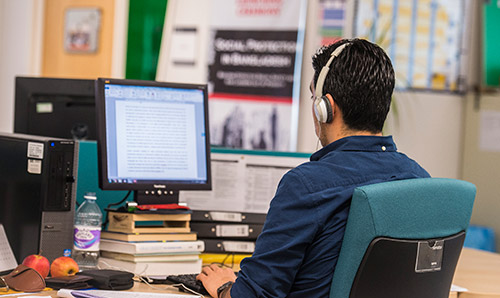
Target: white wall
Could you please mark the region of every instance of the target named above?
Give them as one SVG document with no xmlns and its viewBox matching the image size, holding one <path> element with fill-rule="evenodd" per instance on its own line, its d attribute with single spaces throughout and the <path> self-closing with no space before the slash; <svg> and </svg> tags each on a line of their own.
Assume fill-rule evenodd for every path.
<svg viewBox="0 0 500 298">
<path fill-rule="evenodd" d="M 111 74 L 113 78 L 125 78 L 126 68 L 127 37 L 128 29 L 129 0 L 115 0 L 114 22 L 113 35 L 113 43 L 112 50 L 113 48 L 112 59 L 112 66 Z"/>
<path fill-rule="evenodd" d="M 393 135 L 399 151 L 406 154 L 418 162 L 434 177 L 461 178 L 462 149 L 464 129 L 464 113 L 465 97 L 456 95 L 435 93 L 396 92 L 393 99 L 397 107 L 397 114 L 391 111 L 386 124 L 387 129 L 385 133 Z"/>
<path fill-rule="evenodd" d="M 0 0 L 0 94 L 0 131 L 5 132 L 12 132 L 14 119 L 13 115 L 14 111 L 14 77 L 20 75 L 37 75 L 39 72 L 41 48 L 40 45 L 41 35 L 39 31 L 42 27 L 43 1 L 37 0 Z"/>
<path fill-rule="evenodd" d="M 167 3 L 167 10 L 163 33 L 156 78 L 157 80 L 166 81 L 192 83 L 207 83 L 207 63 L 207 54 L 208 50 L 210 14 L 212 10 L 211 1 L 207 0 L 200 1 L 196 0 L 169 0 Z M 196 48 L 196 58 L 194 67 L 186 67 L 182 65 L 175 65 L 171 60 L 171 48 L 173 37 L 172 33 L 174 28 L 196 28 L 197 43 Z"/>
</svg>

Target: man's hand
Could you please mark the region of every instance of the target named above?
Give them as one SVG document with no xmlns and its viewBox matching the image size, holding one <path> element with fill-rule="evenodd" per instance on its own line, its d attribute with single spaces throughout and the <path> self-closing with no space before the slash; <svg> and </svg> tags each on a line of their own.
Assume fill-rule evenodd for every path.
<svg viewBox="0 0 500 298">
<path fill-rule="evenodd" d="M 236 280 L 236 276 L 231 268 L 222 268 L 215 264 L 202 268 L 202 273 L 200 273 L 197 277 L 203 284 L 208 293 L 213 297 L 217 298 L 217 289 L 225 283 L 230 281 L 234 282 Z"/>
</svg>

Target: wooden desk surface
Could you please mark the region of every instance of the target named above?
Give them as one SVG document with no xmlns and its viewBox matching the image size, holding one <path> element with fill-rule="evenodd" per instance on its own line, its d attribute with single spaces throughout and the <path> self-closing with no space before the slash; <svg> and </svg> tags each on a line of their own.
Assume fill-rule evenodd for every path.
<svg viewBox="0 0 500 298">
<path fill-rule="evenodd" d="M 181 294 L 190 295 L 194 295 L 180 291 L 176 288 L 171 286 L 159 284 L 155 284 L 150 286 L 144 283 L 135 282 L 134 287 L 130 290 L 128 291 L 143 292 L 162 293 Z M 208 297 L 210 296 L 205 296 Z"/>
<path fill-rule="evenodd" d="M 182 295 L 189 295 L 188 293 L 182 292 L 171 286 L 165 285 L 157 284 L 150 286 L 143 283 L 135 282 L 133 288 L 125 291 L 141 292 L 160 293 L 166 293 Z M 46 291 L 34 293 L 28 296 L 50 296 L 54 298 L 58 298 L 56 289 L 53 291 Z M 210 296 L 206 296 L 204 297 L 210 298 Z M 22 295 L 18 298 L 22 298 Z M 15 297 L 14 295 L 10 297 Z"/>
<path fill-rule="evenodd" d="M 500 298 L 500 254 L 465 248 L 462 251 L 454 278 L 453 284 L 468 289 L 468 292 L 462 292 L 458 293 L 454 292 L 450 293 L 450 298 Z M 166 293 L 183 294 L 176 289 L 165 285 L 154 285 L 154 288 L 142 283 L 136 283 L 131 290 L 134 291 L 145 292 Z M 57 297 L 55 290 L 50 292 L 40 292 L 34 295 L 47 296 Z"/>
<path fill-rule="evenodd" d="M 454 285 L 466 288 L 470 291 L 459 293 L 458 298 L 500 298 L 500 254 L 492 253 L 473 249 L 463 248 L 457 267 L 453 282 Z"/>
</svg>

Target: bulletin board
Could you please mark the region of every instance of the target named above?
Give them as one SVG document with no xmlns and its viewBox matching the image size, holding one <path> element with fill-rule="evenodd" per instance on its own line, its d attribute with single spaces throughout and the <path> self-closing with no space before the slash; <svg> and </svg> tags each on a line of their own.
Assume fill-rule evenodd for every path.
<svg viewBox="0 0 500 298">
<path fill-rule="evenodd" d="M 463 38 L 467 21 L 466 14 L 468 1 L 462 0 L 357 0 L 355 6 L 354 36 L 365 38 L 380 45 L 385 49 L 392 61 L 396 72 L 396 84 L 399 89 L 421 89 L 447 91 L 464 91 L 465 80 L 462 62 L 464 53 Z"/>
</svg>

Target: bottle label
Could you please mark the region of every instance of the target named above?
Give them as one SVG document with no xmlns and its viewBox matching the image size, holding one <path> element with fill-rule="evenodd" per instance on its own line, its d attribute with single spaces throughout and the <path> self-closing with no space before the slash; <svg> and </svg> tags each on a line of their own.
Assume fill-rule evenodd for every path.
<svg viewBox="0 0 500 298">
<path fill-rule="evenodd" d="M 92 227 L 79 225 L 75 225 L 74 230 L 74 249 L 88 251 L 99 251 L 99 244 L 100 240 L 101 228 L 99 227 Z"/>
<path fill-rule="evenodd" d="M 63 256 L 70 257 L 71 257 L 71 249 L 64 249 L 63 254 Z"/>
</svg>

